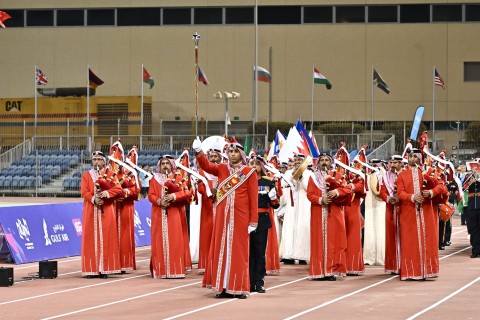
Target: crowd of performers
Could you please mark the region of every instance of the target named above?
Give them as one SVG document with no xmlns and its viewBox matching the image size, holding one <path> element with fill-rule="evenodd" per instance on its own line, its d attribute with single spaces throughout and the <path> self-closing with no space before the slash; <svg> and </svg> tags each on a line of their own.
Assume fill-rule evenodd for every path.
<svg viewBox="0 0 480 320">
<path fill-rule="evenodd" d="M 265 275 L 279 273 L 281 264 L 309 265 L 308 279 L 320 281 L 335 281 L 338 277 L 363 275 L 366 265 L 383 265 L 386 274 L 397 274 L 401 280 L 420 280 L 437 277 L 439 273 L 439 250 L 450 244 L 452 202 L 463 203 L 472 245 L 472 258 L 480 257 L 480 186 L 474 166 L 469 174 L 457 178 L 453 165 L 446 160 L 445 151 L 436 157 L 425 147 L 416 150 L 408 143 L 403 155 L 393 155 L 387 160 L 367 160 L 364 147 L 360 149 L 352 161 L 345 146 L 341 146 L 334 157 L 324 153 L 315 159 L 300 153 L 295 154 L 288 162 L 282 162 L 275 156 L 269 162 L 252 152 L 247 155 L 236 139 L 224 140 L 223 148 L 206 148 L 198 138 L 191 145 L 196 159 L 190 159 L 186 151 L 177 159 L 168 155 L 160 156 L 155 174 L 149 179 L 148 199 L 151 203 L 151 251 L 150 270 L 152 278 L 184 278 L 192 269 L 187 216 L 188 205 L 195 203 L 201 207 L 197 273 L 203 274 L 203 286 L 214 290 L 217 298 L 245 298 L 252 292 L 265 293 Z M 107 278 L 108 274 L 121 273 L 136 269 L 134 229 L 134 202 L 139 199 L 141 185 L 138 173 L 150 175 L 137 166 L 138 150 L 134 145 L 125 158 L 122 144 L 118 141 L 111 146 L 108 157 L 98 150 L 92 154 L 92 168 L 82 176 L 81 192 L 83 199 L 82 274 L 88 278 Z"/>
</svg>

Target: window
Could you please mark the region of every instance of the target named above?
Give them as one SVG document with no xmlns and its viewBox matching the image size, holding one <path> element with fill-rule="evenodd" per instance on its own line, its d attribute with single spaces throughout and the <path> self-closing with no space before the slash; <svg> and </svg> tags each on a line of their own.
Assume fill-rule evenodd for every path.
<svg viewBox="0 0 480 320">
<path fill-rule="evenodd" d="M 191 23 L 191 9 L 178 9 L 174 8 L 176 9 L 163 9 L 163 24 L 166 25 L 190 25 Z"/>
<path fill-rule="evenodd" d="M 222 12 L 222 8 L 195 8 L 194 11 L 194 24 L 221 24 L 223 23 Z"/>
<path fill-rule="evenodd" d="M 12 18 L 5 21 L 4 22 L 4 23 L 7 28 L 14 27 L 24 27 L 24 10 L 5 10 L 5 12 L 9 14 Z"/>
<path fill-rule="evenodd" d="M 323 6 L 321 7 L 304 7 L 304 23 L 332 23 L 333 21 L 333 8 L 330 6 Z"/>
<path fill-rule="evenodd" d="M 84 26 L 84 10 L 57 10 L 57 26 Z"/>
<path fill-rule="evenodd" d="M 262 6 L 258 8 L 258 24 L 301 24 L 301 6 Z"/>
<path fill-rule="evenodd" d="M 117 25 L 120 26 L 160 26 L 160 8 L 124 8 L 122 9 L 117 9 Z"/>
<path fill-rule="evenodd" d="M 480 80 L 480 62 L 464 62 L 464 82 L 479 82 Z"/>
<path fill-rule="evenodd" d="M 254 8 L 250 7 L 243 7 L 241 8 L 226 8 L 226 24 L 253 24 L 254 22 Z"/>
<path fill-rule="evenodd" d="M 441 22 L 447 22 L 462 21 L 462 6 L 460 5 L 433 5 L 432 8 L 433 10 L 432 21 Z"/>
<path fill-rule="evenodd" d="M 480 5 L 467 5 L 465 6 L 466 16 L 466 21 L 480 21 Z"/>
<path fill-rule="evenodd" d="M 53 26 L 53 10 L 27 10 L 27 26 Z"/>
<path fill-rule="evenodd" d="M 399 22 L 398 21 L 397 10 L 397 6 L 368 6 L 368 22 L 373 23 Z"/>
<path fill-rule="evenodd" d="M 365 21 L 365 7 L 363 6 L 337 6 L 336 9 L 336 23 L 364 23 Z"/>
<path fill-rule="evenodd" d="M 430 22 L 430 10 L 429 5 L 400 5 L 400 23 L 426 23 Z"/>
<path fill-rule="evenodd" d="M 114 9 L 89 9 L 87 12 L 87 25 L 96 26 L 104 26 L 102 25 L 110 26 L 115 25 L 115 13 Z"/>
</svg>

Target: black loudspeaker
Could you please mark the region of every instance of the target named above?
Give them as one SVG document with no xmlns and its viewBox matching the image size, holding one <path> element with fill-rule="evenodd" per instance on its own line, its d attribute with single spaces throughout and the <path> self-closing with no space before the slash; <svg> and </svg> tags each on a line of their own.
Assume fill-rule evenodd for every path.
<svg viewBox="0 0 480 320">
<path fill-rule="evenodd" d="M 57 261 L 52 261 L 44 260 L 39 262 L 39 278 L 44 279 L 52 279 L 57 277 Z"/>
<path fill-rule="evenodd" d="M 9 267 L 9 268 L 0 267 L 0 286 L 5 287 L 12 286 L 14 283 L 14 273 L 13 268 Z"/>
</svg>

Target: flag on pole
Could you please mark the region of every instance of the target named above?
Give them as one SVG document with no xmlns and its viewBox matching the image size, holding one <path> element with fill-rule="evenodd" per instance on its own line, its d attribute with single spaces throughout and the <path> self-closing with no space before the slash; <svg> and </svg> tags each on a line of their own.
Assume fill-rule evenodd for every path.
<svg viewBox="0 0 480 320">
<path fill-rule="evenodd" d="M 6 28 L 5 24 L 4 26 L 4 21 L 5 21 L 11 18 L 11 16 L 5 12 L 1 11 L 0 12 L 0 25 L 2 28 Z"/>
<path fill-rule="evenodd" d="M 324 84 L 329 91 L 332 87 L 331 83 L 326 78 L 323 74 L 322 75 L 318 69 L 314 67 L 313 70 L 313 79 L 314 83 L 319 84 Z"/>
<path fill-rule="evenodd" d="M 443 79 L 439 74 L 435 66 L 434 73 L 434 81 L 435 85 L 442 87 L 444 90 L 445 88 L 445 84 Z"/>
<path fill-rule="evenodd" d="M 99 77 L 95 75 L 91 69 L 89 67 L 89 84 L 90 88 L 95 89 L 99 86 L 105 83 L 104 82 L 104 81 L 99 78 Z"/>
<path fill-rule="evenodd" d="M 258 75 L 257 76 L 257 80 L 260 81 L 270 83 L 272 78 L 272 77 L 269 71 L 266 69 L 259 66 L 257 66 L 257 70 Z M 254 66 L 254 70 L 255 72 L 255 68 Z"/>
<path fill-rule="evenodd" d="M 152 77 L 144 67 L 143 69 L 143 82 L 149 84 L 149 89 L 153 89 L 152 88 L 154 85 L 154 79 Z"/>
<path fill-rule="evenodd" d="M 199 66 L 199 70 L 198 81 L 203 83 L 204 85 L 208 86 L 209 82 L 206 76 L 206 75 L 200 67 Z"/>
<path fill-rule="evenodd" d="M 36 68 L 36 84 L 39 85 L 46 85 L 48 83 L 48 79 L 46 75 L 38 68 Z"/>
<path fill-rule="evenodd" d="M 319 151 L 304 128 L 300 120 L 297 120 L 296 126 L 295 126 L 298 132 L 308 147 L 308 150 L 310 154 L 313 158 L 318 158 L 319 156 Z"/>
<path fill-rule="evenodd" d="M 375 85 L 386 93 L 388 94 L 390 93 L 390 89 L 386 83 L 375 69 L 373 69 L 373 84 Z"/>
<path fill-rule="evenodd" d="M 251 147 L 251 143 L 249 142 L 248 135 L 247 135 L 244 142 L 244 149 L 247 154 L 250 151 Z"/>
</svg>

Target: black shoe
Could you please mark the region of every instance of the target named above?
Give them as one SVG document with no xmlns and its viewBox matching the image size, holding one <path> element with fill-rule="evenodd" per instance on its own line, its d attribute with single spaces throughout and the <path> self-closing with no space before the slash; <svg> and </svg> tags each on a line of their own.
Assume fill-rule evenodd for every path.
<svg viewBox="0 0 480 320">
<path fill-rule="evenodd" d="M 266 293 L 266 291 L 264 287 L 262 286 L 256 286 L 256 292 L 259 293 Z"/>
<path fill-rule="evenodd" d="M 220 293 L 215 295 L 215 298 L 219 299 L 224 298 L 231 298 L 234 296 L 225 292 L 227 291 L 224 290 Z"/>
<path fill-rule="evenodd" d="M 439 250 L 445 250 L 445 246 L 441 245 L 439 246 Z"/>
<path fill-rule="evenodd" d="M 100 273 L 99 278 L 103 279 L 107 279 L 108 277 L 108 275 L 106 274 L 101 274 Z"/>
<path fill-rule="evenodd" d="M 247 298 L 246 294 L 239 294 L 241 295 L 236 295 L 233 297 L 240 299 L 246 299 Z"/>
<path fill-rule="evenodd" d="M 126 272 L 127 271 L 123 270 L 122 269 L 121 274 L 126 274 Z"/>
<path fill-rule="evenodd" d="M 473 254 L 469 257 L 472 258 L 480 258 L 480 254 L 475 253 L 471 253 Z"/>
<path fill-rule="evenodd" d="M 450 246 L 451 244 L 450 240 L 449 242 L 448 240 L 445 244 L 446 246 Z"/>
<path fill-rule="evenodd" d="M 327 281 L 336 281 L 336 277 L 334 276 L 325 277 L 327 278 Z"/>
<path fill-rule="evenodd" d="M 86 278 L 88 279 L 99 278 L 99 276 L 97 275 L 87 275 Z"/>
<path fill-rule="evenodd" d="M 295 261 L 292 259 L 284 259 L 282 260 L 284 264 L 295 264 Z"/>
<path fill-rule="evenodd" d="M 253 285 L 251 285 L 250 288 L 250 292 L 256 292 L 256 287 Z"/>
<path fill-rule="evenodd" d="M 307 261 L 305 260 L 299 260 L 299 265 L 307 265 Z"/>
</svg>

